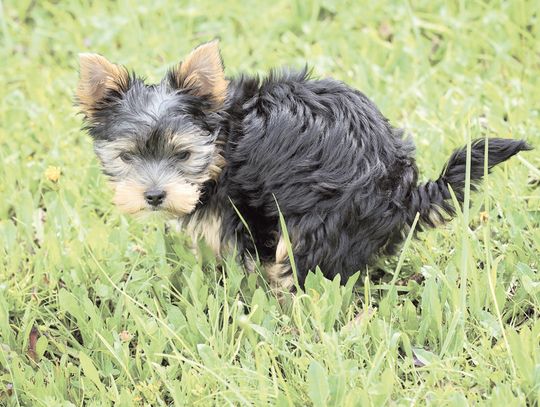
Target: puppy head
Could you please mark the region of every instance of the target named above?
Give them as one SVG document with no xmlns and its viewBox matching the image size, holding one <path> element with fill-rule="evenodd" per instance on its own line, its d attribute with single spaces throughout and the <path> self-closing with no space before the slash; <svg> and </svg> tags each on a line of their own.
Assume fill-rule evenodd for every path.
<svg viewBox="0 0 540 407">
<path fill-rule="evenodd" d="M 225 78 L 217 41 L 213 41 L 198 47 L 181 63 L 170 71 L 159 84 L 148 85 L 141 79 L 128 73 L 126 69 L 110 62 L 98 54 L 80 54 L 80 77 L 77 93 L 78 104 L 84 116 L 86 128 L 93 138 L 95 151 L 101 162 L 104 173 L 109 176 L 115 193 L 114 201 L 121 210 L 133 214 L 162 211 L 179 217 L 194 211 L 199 200 L 203 183 L 218 176 L 221 166 L 221 158 L 215 143 L 216 135 L 211 125 L 211 118 L 224 104 L 228 83 Z"/>
</svg>

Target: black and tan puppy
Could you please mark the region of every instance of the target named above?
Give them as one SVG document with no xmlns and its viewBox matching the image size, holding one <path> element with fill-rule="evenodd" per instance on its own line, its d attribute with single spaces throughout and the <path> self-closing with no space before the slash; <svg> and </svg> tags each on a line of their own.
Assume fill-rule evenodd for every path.
<svg viewBox="0 0 540 407">
<path fill-rule="evenodd" d="M 339 274 L 342 282 L 355 272 L 364 268 L 378 254 L 391 251 L 398 244 L 418 212 L 421 226 L 436 226 L 454 213 L 449 186 L 462 203 L 466 169 L 466 147 L 454 152 L 437 180 L 418 185 L 413 143 L 402 137 L 402 131 L 395 129 L 365 95 L 334 79 L 310 80 L 306 72 L 274 72 L 262 80 L 246 76 L 229 80 L 225 78 L 217 41 L 198 46 L 158 84 L 149 85 L 123 68 L 96 54 L 80 54 L 80 81 L 77 93 L 79 106 L 84 114 L 86 127 L 94 140 L 96 153 L 115 190 L 114 201 L 120 209 L 132 214 L 160 211 L 177 218 L 194 239 L 204 238 L 218 256 L 235 249 L 247 266 L 258 255 L 272 285 L 278 290 L 293 289 L 293 278 L 278 218 L 278 205 L 285 219 L 292 244 L 300 286 L 308 273 L 318 265 L 329 279 Z M 488 165 L 489 169 L 529 147 L 523 140 L 488 139 Z M 480 180 L 484 173 L 485 139 L 473 141 L 471 155 L 471 182 Z M 238 212 L 249 226 L 248 231 Z"/>
</svg>

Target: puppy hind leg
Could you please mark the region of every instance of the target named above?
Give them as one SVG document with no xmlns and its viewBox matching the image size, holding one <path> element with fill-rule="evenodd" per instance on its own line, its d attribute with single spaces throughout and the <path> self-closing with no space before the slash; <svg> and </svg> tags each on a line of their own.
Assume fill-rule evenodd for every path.
<svg viewBox="0 0 540 407">
<path fill-rule="evenodd" d="M 269 280 L 270 286 L 272 290 L 279 298 L 286 294 L 294 291 L 294 279 L 290 264 L 276 263 L 266 267 L 266 273 Z"/>
<path fill-rule="evenodd" d="M 275 262 L 266 266 L 265 271 L 272 290 L 277 296 L 281 300 L 284 294 L 289 293 L 294 291 L 294 279 L 293 272 L 290 265 L 288 257 L 286 243 L 282 236 L 280 236 L 276 249 Z"/>
</svg>

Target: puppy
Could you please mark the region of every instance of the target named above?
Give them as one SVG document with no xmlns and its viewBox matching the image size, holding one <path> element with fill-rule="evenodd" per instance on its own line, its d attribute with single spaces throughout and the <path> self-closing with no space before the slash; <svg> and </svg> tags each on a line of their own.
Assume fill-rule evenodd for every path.
<svg viewBox="0 0 540 407">
<path fill-rule="evenodd" d="M 311 80 L 306 70 L 273 72 L 263 80 L 247 76 L 230 79 L 225 77 L 217 40 L 196 47 L 180 64 L 170 70 L 160 83 L 150 85 L 125 69 L 96 54 L 81 54 L 77 97 L 86 128 L 94 140 L 95 151 L 114 190 L 114 202 L 121 210 L 134 215 L 159 211 L 177 219 L 194 240 L 204 239 L 218 257 L 235 252 L 248 268 L 252 267 L 252 259 L 259 258 L 275 291 L 294 291 L 294 279 L 279 218 L 280 210 L 285 220 L 297 270 L 297 281 L 302 287 L 307 273 L 318 266 L 329 279 L 340 274 L 342 284 L 354 273 L 365 268 L 377 255 L 393 253 L 419 213 L 419 228 L 433 227 L 447 221 L 454 213 L 450 187 L 459 203 L 463 202 L 465 182 L 467 148 L 460 148 L 452 154 L 438 179 L 418 185 L 413 143 L 389 122 L 364 94 L 335 79 Z M 522 140 L 493 138 L 472 141 L 469 176 L 473 185 L 483 177 L 485 158 L 489 169 L 530 147 Z"/>
</svg>

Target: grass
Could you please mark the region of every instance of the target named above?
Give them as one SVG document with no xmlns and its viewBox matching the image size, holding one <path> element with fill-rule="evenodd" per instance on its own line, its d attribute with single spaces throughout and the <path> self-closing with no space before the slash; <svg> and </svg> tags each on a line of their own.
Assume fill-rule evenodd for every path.
<svg viewBox="0 0 540 407">
<path fill-rule="evenodd" d="M 540 148 L 540 23 L 537 1 L 454 1 L 382 2 L 330 1 L 217 2 L 205 0 L 189 3 L 158 1 L 79 2 L 0 1 L 0 378 L 0 405 L 16 406 L 247 405 L 515 405 L 537 405 L 540 394 L 540 191 L 539 150 L 526 153 L 495 169 L 478 193 L 471 194 L 472 207 L 447 226 L 419 235 L 395 258 L 381 260 L 382 276 L 373 269 L 343 287 L 314 273 L 308 280 L 306 291 L 282 309 L 260 276 L 248 275 L 230 258 L 221 272 L 211 264 L 205 268 L 185 248 L 182 236 L 165 235 L 159 222 L 140 224 L 117 213 L 110 202 L 111 196 L 71 100 L 77 83 L 77 52 L 97 51 L 156 80 L 195 45 L 219 35 L 229 76 L 242 71 L 261 73 L 280 65 L 302 66 L 307 60 L 318 77 L 332 75 L 366 92 L 395 124 L 407 129 L 418 146 L 418 163 L 424 179 L 436 176 L 452 149 L 475 137 L 492 136 L 523 138 Z"/>
</svg>

